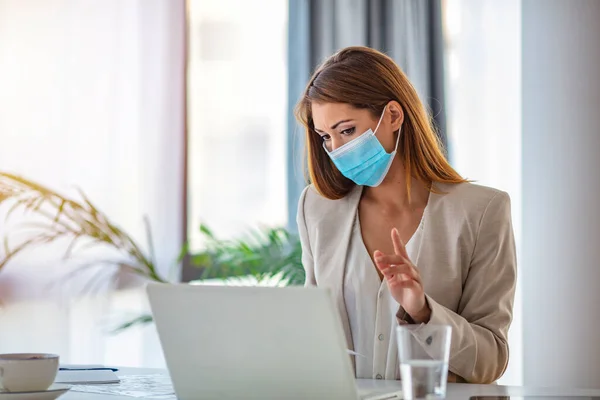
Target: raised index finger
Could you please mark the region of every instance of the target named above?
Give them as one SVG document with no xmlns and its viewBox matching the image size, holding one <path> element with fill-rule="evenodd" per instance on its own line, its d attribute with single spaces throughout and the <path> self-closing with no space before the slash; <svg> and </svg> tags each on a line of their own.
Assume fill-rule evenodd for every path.
<svg viewBox="0 0 600 400">
<path fill-rule="evenodd" d="M 396 255 L 400 255 L 405 258 L 409 259 L 406 249 L 400 237 L 399 231 L 395 228 L 393 228 L 391 233 L 394 250 Z"/>
</svg>

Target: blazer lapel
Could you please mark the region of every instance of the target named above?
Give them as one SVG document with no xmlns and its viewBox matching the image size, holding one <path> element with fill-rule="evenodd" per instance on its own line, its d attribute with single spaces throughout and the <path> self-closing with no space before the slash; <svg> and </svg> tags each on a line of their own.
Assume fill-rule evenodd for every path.
<svg viewBox="0 0 600 400">
<path fill-rule="evenodd" d="M 421 224 L 418 229 L 422 232 L 420 232 L 420 239 L 415 250 L 415 258 L 410 260 L 417 268 L 421 265 L 424 260 L 423 258 L 427 258 L 427 252 L 424 253 L 422 250 L 422 244 L 432 242 L 429 238 L 428 240 L 429 230 L 428 228 L 431 223 L 431 219 L 435 212 L 437 205 L 438 200 L 440 195 L 432 192 L 430 192 L 427 204 L 423 214 Z"/>
<path fill-rule="evenodd" d="M 323 247 L 331 250 L 321 254 L 321 275 L 320 279 L 331 291 L 337 306 L 345 334 L 348 348 L 353 350 L 353 342 L 344 296 L 344 279 L 345 275 L 348 250 L 356 214 L 362 191 L 362 186 L 357 186 L 344 198 L 340 200 L 336 206 L 329 210 L 326 216 L 326 231 L 330 233 L 322 238 L 328 244 Z"/>
</svg>

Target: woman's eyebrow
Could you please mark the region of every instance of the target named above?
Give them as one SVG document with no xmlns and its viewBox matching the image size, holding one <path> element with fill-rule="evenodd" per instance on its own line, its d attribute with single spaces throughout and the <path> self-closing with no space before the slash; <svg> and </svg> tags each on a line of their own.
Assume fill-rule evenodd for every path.
<svg viewBox="0 0 600 400">
<path fill-rule="evenodd" d="M 340 124 L 353 121 L 352 119 L 347 119 L 345 120 L 341 120 L 336 123 L 329 128 L 333 130 L 336 129 Z M 315 127 L 315 131 L 319 132 L 323 132 L 323 131 Z"/>
<path fill-rule="evenodd" d="M 330 127 L 332 128 L 329 129 L 336 129 L 337 126 L 343 123 L 353 121 L 350 119 L 345 119 L 347 120 L 342 120 L 337 122 L 337 123 Z"/>
</svg>

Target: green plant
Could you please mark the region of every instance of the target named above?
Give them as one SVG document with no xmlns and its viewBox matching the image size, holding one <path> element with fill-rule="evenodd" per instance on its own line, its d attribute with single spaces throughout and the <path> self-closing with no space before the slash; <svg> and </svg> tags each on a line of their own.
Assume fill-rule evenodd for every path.
<svg viewBox="0 0 600 400">
<path fill-rule="evenodd" d="M 200 229 L 205 243 L 204 250 L 191 256 L 190 265 L 201 268 L 201 279 L 215 279 L 250 276 L 259 281 L 275 278 L 282 284 L 291 285 L 300 285 L 304 283 L 305 273 L 301 261 L 301 246 L 298 237 L 283 228 L 256 229 L 250 232 L 247 237 L 230 240 L 223 240 L 217 239 L 211 230 L 205 225 L 201 225 Z"/>
<path fill-rule="evenodd" d="M 253 278 L 259 283 L 268 280 L 273 284 L 282 285 L 303 285 L 305 278 L 305 273 L 301 260 L 301 245 L 297 236 L 282 228 L 255 229 L 244 238 L 229 240 L 217 239 L 211 230 L 206 225 L 201 225 L 200 229 L 205 245 L 204 250 L 190 256 L 190 265 L 200 269 L 200 280 L 207 280 L 214 279 L 235 281 L 235 278 Z M 122 324 L 116 328 L 115 333 L 128 329 L 133 326 L 147 324 L 153 321 L 152 316 L 148 314 L 144 314 Z M 182 256 L 187 253 L 187 246 L 182 253 Z"/>
<path fill-rule="evenodd" d="M 22 222 L 3 234 L 4 254 L 0 259 L 0 270 L 16 256 L 39 246 L 62 240 L 68 240 L 64 258 L 69 258 L 75 251 L 83 251 L 93 246 L 103 246 L 116 256 L 109 259 L 95 259 L 75 271 L 75 274 L 85 268 L 100 265 L 110 265 L 152 281 L 164 283 L 169 281 L 159 274 L 154 255 L 154 250 L 149 222 L 145 218 L 148 253 L 142 251 L 144 247 L 113 222 L 80 191 L 80 201 L 62 195 L 33 181 L 12 174 L 0 172 L 0 205 L 10 206 L 6 214 L 5 223 L 19 209 L 32 218 Z M 199 268 L 200 280 L 216 279 L 221 280 L 250 277 L 260 283 L 266 279 L 273 280 L 280 285 L 301 285 L 304 281 L 304 271 L 301 261 L 301 247 L 298 237 L 283 228 L 253 229 L 245 237 L 232 240 L 219 240 L 207 226 L 200 225 L 205 250 L 189 255 L 190 265 Z M 153 321 L 151 315 L 142 315 L 119 326 L 117 331 Z M 190 252 L 187 244 L 183 247 L 177 262 L 181 262 L 184 256 Z M 15 234 L 26 235 L 13 245 L 10 237 Z"/>
</svg>

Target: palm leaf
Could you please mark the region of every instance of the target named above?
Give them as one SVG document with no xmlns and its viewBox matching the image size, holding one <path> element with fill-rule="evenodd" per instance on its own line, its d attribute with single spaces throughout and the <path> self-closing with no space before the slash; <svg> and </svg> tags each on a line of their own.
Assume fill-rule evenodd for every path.
<svg viewBox="0 0 600 400">
<path fill-rule="evenodd" d="M 152 322 L 153 321 L 153 317 L 149 314 L 145 314 L 137 317 L 124 323 L 123 323 L 115 328 L 112 332 L 113 333 L 119 333 L 128 329 L 134 326 L 141 325 L 145 325 Z"/>
<path fill-rule="evenodd" d="M 0 172 L 0 204 L 11 202 L 6 219 L 19 209 L 32 215 L 37 222 L 23 222 L 5 234 L 3 240 L 5 253 L 0 260 L 0 269 L 19 254 L 32 250 L 37 246 L 63 239 L 68 240 L 69 244 L 64 254 L 64 258 L 70 258 L 75 251 L 82 251 L 92 246 L 100 244 L 106 246 L 121 255 L 120 264 L 135 264 L 134 273 L 155 281 L 166 282 L 160 275 L 157 269 L 149 223 L 145 219 L 149 254 L 147 255 L 135 240 L 110 220 L 85 194 L 82 190 L 78 189 L 80 201 L 62 195 L 33 181 L 10 173 Z M 10 234 L 23 229 L 31 230 L 31 237 L 11 245 Z"/>
</svg>

